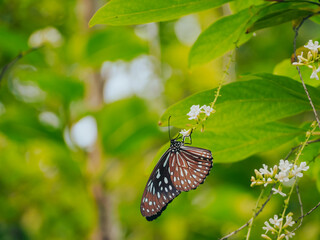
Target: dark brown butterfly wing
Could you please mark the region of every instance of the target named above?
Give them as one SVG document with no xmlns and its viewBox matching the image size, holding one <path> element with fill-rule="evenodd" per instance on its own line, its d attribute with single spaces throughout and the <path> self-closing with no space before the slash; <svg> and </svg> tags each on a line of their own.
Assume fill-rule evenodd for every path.
<svg viewBox="0 0 320 240">
<path fill-rule="evenodd" d="M 180 191 L 188 191 L 196 188 L 203 183 L 210 172 L 212 165 L 212 155 L 209 150 L 195 147 L 187 146 L 182 145 L 179 152 L 177 152 L 170 163 L 170 168 L 172 165 L 172 169 L 170 173 L 173 184 L 176 189 Z"/>
<path fill-rule="evenodd" d="M 148 181 L 143 194 L 140 207 L 141 214 L 149 221 L 153 220 L 160 216 L 170 202 L 182 192 L 180 191 L 188 191 L 192 189 L 196 189 L 199 185 L 203 183 L 205 179 L 208 175 L 212 167 L 212 155 L 210 151 L 205 149 L 195 147 L 185 146 L 180 142 L 173 140 L 170 147 L 163 155 L 155 167 Z"/>
<path fill-rule="evenodd" d="M 142 215 L 149 221 L 156 219 L 165 209 L 170 202 L 181 193 L 173 185 L 169 173 L 169 164 L 170 160 L 174 154 L 169 148 L 164 154 L 159 161 L 151 174 L 144 191 L 141 202 L 140 209 Z"/>
</svg>

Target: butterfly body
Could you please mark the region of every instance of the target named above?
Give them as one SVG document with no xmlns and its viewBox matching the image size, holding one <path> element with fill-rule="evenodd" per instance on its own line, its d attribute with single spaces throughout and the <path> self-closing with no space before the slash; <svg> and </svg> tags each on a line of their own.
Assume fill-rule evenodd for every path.
<svg viewBox="0 0 320 240">
<path fill-rule="evenodd" d="M 170 147 L 161 157 L 151 174 L 146 186 L 142 197 L 140 209 L 143 216 L 149 221 L 153 220 L 160 216 L 170 202 L 182 192 L 185 192 L 196 188 L 201 184 L 202 184 L 212 168 L 212 155 L 209 150 L 195 147 L 187 146 L 182 142 L 175 139 L 171 140 Z"/>
</svg>

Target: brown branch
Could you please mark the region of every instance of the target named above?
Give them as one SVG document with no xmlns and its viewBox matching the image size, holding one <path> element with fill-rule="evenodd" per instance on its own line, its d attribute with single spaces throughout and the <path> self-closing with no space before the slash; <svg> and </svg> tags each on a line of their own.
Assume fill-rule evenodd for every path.
<svg viewBox="0 0 320 240">
<path fill-rule="evenodd" d="M 1 82 L 1 81 L 5 74 L 10 68 L 11 67 L 18 61 L 23 57 L 28 54 L 38 49 L 39 49 L 39 47 L 37 48 L 32 48 L 25 51 L 20 52 L 14 59 L 3 67 L 0 74 L 0 84 Z"/>
<path fill-rule="evenodd" d="M 310 104 L 312 108 L 314 115 L 320 129 L 320 121 L 317 112 L 315 108 L 312 100 L 310 96 L 309 92 L 303 79 L 301 73 L 299 66 L 296 66 L 299 76 L 305 92 L 308 98 Z M 293 44 L 294 50 L 294 57 L 295 61 L 297 61 L 296 50 L 296 42 L 299 32 L 299 30 L 302 25 L 305 21 L 306 20 L 312 16 L 314 15 L 312 14 L 310 14 L 310 15 L 304 18 L 303 19 L 298 26 L 294 29 L 295 33 Z"/>
<path fill-rule="evenodd" d="M 301 143 L 300 145 L 293 147 L 287 155 L 284 160 L 288 160 L 288 159 L 294 151 L 295 150 L 300 147 L 301 147 Z M 307 145 L 313 143 L 320 142 L 320 139 L 316 139 L 314 140 L 309 141 L 308 140 Z"/>
<path fill-rule="evenodd" d="M 248 223 L 246 223 L 242 226 L 236 230 L 221 238 L 218 240 L 223 240 L 227 239 L 232 236 L 236 234 L 243 229 L 249 225 L 251 221 L 253 221 L 262 211 L 266 205 L 270 200 L 273 193 L 272 189 L 271 191 L 270 189 L 270 193 L 268 197 L 265 202 L 264 202 L 259 210 L 260 211 L 257 211 L 255 215 L 246 222 Z M 274 185 L 273 186 L 274 188 Z"/>
<path fill-rule="evenodd" d="M 306 213 L 298 218 L 295 222 L 297 223 L 299 220 L 305 217 L 310 214 L 314 211 L 320 206 L 320 201 L 318 204 Z"/>
<path fill-rule="evenodd" d="M 296 188 L 296 190 L 298 198 L 300 209 L 301 216 L 300 217 L 302 217 L 304 213 L 303 210 L 303 206 L 300 193 L 299 191 L 299 187 L 297 183 Z M 294 232 L 301 227 L 303 220 L 303 218 L 301 218 L 300 221 L 299 225 L 291 232 Z M 297 224 L 297 221 L 296 222 Z"/>
</svg>

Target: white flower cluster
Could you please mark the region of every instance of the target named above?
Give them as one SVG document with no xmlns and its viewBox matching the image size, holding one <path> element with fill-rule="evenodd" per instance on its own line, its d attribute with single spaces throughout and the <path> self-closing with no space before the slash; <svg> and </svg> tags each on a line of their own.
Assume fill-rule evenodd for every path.
<svg viewBox="0 0 320 240">
<path fill-rule="evenodd" d="M 274 215 L 274 217 L 269 219 L 269 223 L 268 221 L 265 221 L 263 229 L 263 230 L 267 231 L 263 234 L 260 236 L 265 239 L 272 240 L 267 234 L 269 231 L 273 234 L 274 234 L 278 233 L 280 228 L 285 232 L 281 234 L 278 239 L 283 239 L 285 238 L 287 240 L 291 238 L 295 235 L 295 233 L 290 231 L 286 228 L 291 227 L 296 223 L 294 222 L 292 217 L 293 213 L 290 212 L 286 217 L 286 220 L 284 225 L 282 227 L 283 222 L 283 218 L 279 218 L 278 215 Z"/>
<path fill-rule="evenodd" d="M 302 52 L 301 51 L 301 55 L 297 56 L 298 60 L 298 62 L 294 62 L 291 64 L 298 66 L 306 66 L 312 69 L 312 73 L 310 77 L 310 79 L 315 79 L 319 80 L 317 73 L 320 72 L 320 68 L 319 64 L 318 67 L 314 65 L 315 62 L 319 60 L 318 54 L 318 50 L 320 47 L 318 40 L 313 43 L 312 39 L 311 41 L 310 39 L 307 45 L 305 45 L 303 46 L 311 51 L 308 51 L 308 52 L 306 57 L 302 56 L 305 54 Z"/>
<path fill-rule="evenodd" d="M 189 137 L 192 131 L 192 129 L 187 129 L 189 130 L 184 129 L 179 132 L 183 137 L 184 138 Z"/>
<path fill-rule="evenodd" d="M 190 107 L 190 111 L 186 114 L 190 117 L 187 119 L 191 120 L 196 119 L 194 120 L 199 120 L 201 112 L 202 113 L 204 114 L 204 119 L 201 120 L 205 120 L 206 117 L 210 116 L 210 114 L 215 112 L 215 111 L 212 107 L 205 105 L 204 105 L 200 107 L 200 105 L 193 105 Z M 183 138 L 189 137 L 192 131 L 192 129 L 184 129 L 180 131 L 180 135 L 181 134 Z"/>
<path fill-rule="evenodd" d="M 200 113 L 204 113 L 206 116 L 210 116 L 210 114 L 215 112 L 215 110 L 209 106 L 204 105 L 200 107 L 200 105 L 192 105 L 190 109 L 189 113 L 186 114 L 190 117 L 187 119 L 191 120 L 195 119 L 196 120 L 199 118 L 200 114 Z"/>
<path fill-rule="evenodd" d="M 280 160 L 279 166 L 275 164 L 269 171 L 267 165 L 263 164 L 263 168 L 260 168 L 259 171 L 256 169 L 254 170 L 255 172 L 256 177 L 252 176 L 251 179 L 251 187 L 258 185 L 264 185 L 265 187 L 269 184 L 278 183 L 278 182 L 283 183 L 288 182 L 296 177 L 303 177 L 303 175 L 302 171 L 306 171 L 310 168 L 307 166 L 306 162 L 303 162 L 298 166 L 291 163 L 287 160 Z M 286 195 L 279 190 L 273 189 L 274 193 L 279 193 L 280 195 L 284 196 Z"/>
</svg>

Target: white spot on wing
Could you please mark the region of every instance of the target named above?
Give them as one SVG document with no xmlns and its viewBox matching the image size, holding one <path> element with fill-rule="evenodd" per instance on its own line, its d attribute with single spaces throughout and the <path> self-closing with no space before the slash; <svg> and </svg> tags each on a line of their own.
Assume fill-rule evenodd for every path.
<svg viewBox="0 0 320 240">
<path fill-rule="evenodd" d="M 167 185 L 168 181 L 168 180 L 165 176 L 164 178 L 164 181 Z"/>
<path fill-rule="evenodd" d="M 170 155 L 169 153 L 163 165 L 163 167 L 165 167 L 168 161 Z"/>
</svg>

